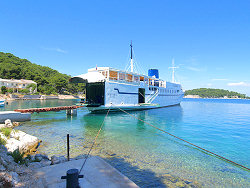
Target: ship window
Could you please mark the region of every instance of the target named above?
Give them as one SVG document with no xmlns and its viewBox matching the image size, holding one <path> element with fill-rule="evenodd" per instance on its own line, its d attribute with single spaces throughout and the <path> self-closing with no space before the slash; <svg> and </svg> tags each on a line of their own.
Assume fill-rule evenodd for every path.
<svg viewBox="0 0 250 188">
<path fill-rule="evenodd" d="M 126 81 L 131 82 L 132 82 L 132 75 L 131 74 L 127 74 L 126 77 Z"/>
<path fill-rule="evenodd" d="M 138 76 L 134 76 L 134 80 L 135 82 L 139 82 L 139 77 Z"/>
<path fill-rule="evenodd" d="M 115 71 L 109 71 L 109 79 L 113 80 L 117 80 L 118 73 Z"/>
<path fill-rule="evenodd" d="M 153 85 L 153 83 L 152 79 L 149 79 L 149 85 Z"/>
<path fill-rule="evenodd" d="M 125 80 L 125 74 L 123 73 L 119 73 L 119 80 Z"/>
</svg>

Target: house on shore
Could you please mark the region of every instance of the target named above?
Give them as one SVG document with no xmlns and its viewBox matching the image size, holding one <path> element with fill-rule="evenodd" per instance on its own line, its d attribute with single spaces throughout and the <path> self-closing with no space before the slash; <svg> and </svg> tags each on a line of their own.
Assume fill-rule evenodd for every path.
<svg viewBox="0 0 250 188">
<path fill-rule="evenodd" d="M 24 89 L 29 89 L 31 93 L 32 92 L 32 88 L 26 88 L 31 84 L 35 84 L 36 86 L 36 87 L 33 91 L 33 92 L 37 92 L 37 83 L 31 80 L 27 80 L 23 79 L 19 80 L 13 79 L 1 79 L 0 77 L 0 89 L 3 85 L 4 86 L 8 89 L 13 89 L 13 92 L 17 92 L 18 94 L 18 91 Z"/>
</svg>

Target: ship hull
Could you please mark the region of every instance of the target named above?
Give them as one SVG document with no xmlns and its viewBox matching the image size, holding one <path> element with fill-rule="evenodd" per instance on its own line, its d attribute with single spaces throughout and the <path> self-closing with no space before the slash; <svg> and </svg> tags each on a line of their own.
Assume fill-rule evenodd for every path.
<svg viewBox="0 0 250 188">
<path fill-rule="evenodd" d="M 180 87 L 180 85 L 176 84 L 170 84 L 167 88 L 169 89 L 157 87 L 150 87 L 150 86 L 138 83 L 139 84 L 122 83 L 110 82 L 106 82 L 102 84 L 103 89 L 101 89 L 103 93 L 97 95 L 103 95 L 103 101 L 98 101 L 103 104 L 92 104 L 87 105 L 87 109 L 91 112 L 96 113 L 101 113 L 105 112 L 109 110 L 113 112 L 114 111 L 119 111 L 123 110 L 127 111 L 146 110 L 150 109 L 161 108 L 175 105 L 179 105 L 184 95 Z M 139 96 L 143 95 L 143 98 Z M 139 91 L 143 91 L 143 94 L 141 92 Z M 93 95 L 88 95 L 91 96 Z"/>
<path fill-rule="evenodd" d="M 143 105 L 145 106 L 107 106 L 91 107 L 87 107 L 88 110 L 92 113 L 105 113 L 109 111 L 110 112 L 120 112 L 118 111 L 122 112 L 123 110 L 126 111 L 138 111 L 154 109 L 160 108 L 164 108 L 172 106 L 180 105 L 180 103 L 176 104 L 172 104 L 167 106 L 161 106 L 157 104 L 147 106 Z"/>
</svg>

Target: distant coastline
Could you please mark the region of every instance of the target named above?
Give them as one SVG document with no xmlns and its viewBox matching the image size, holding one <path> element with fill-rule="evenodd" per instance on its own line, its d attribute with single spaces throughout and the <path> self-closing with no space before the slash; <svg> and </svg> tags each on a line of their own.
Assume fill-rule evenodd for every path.
<svg viewBox="0 0 250 188">
<path fill-rule="evenodd" d="M 186 89 L 184 98 L 200 98 L 217 99 L 250 99 L 250 97 L 246 96 L 246 94 L 242 94 L 237 92 L 225 90 L 223 89 L 203 88 L 199 88 L 197 89 L 187 90 Z"/>
<path fill-rule="evenodd" d="M 215 98 L 201 97 L 197 96 L 199 97 L 195 96 L 192 96 L 188 95 L 190 96 L 185 96 L 182 98 L 191 99 L 232 99 L 230 100 L 235 99 L 240 99 L 249 100 L 249 98 L 226 98 L 228 97 L 222 98 L 224 97 L 220 98 Z"/>
</svg>

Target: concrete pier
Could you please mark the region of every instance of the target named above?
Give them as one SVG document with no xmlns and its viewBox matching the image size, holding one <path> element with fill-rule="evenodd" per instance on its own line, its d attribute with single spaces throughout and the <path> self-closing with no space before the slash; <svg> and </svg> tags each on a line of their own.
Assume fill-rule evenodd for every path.
<svg viewBox="0 0 250 188">
<path fill-rule="evenodd" d="M 0 123 L 4 123 L 6 119 L 10 119 L 13 122 L 19 122 L 30 121 L 31 119 L 31 114 L 29 113 L 24 113 L 12 111 L 0 111 Z"/>
<path fill-rule="evenodd" d="M 67 115 L 76 116 L 77 114 L 77 109 L 67 109 L 66 112 Z"/>
<path fill-rule="evenodd" d="M 96 156 L 88 158 L 88 159 L 83 169 L 81 174 L 85 177 L 79 179 L 79 183 L 81 187 L 96 188 L 96 187 L 105 188 L 138 188 L 138 186 L 133 182 L 99 157 Z M 45 167 L 41 168 L 36 171 L 35 176 L 42 179 L 42 181 L 46 187 L 51 188 L 66 188 L 66 180 L 60 177 L 66 175 L 67 170 L 75 168 L 79 170 L 85 159 L 80 159 L 78 160 L 74 160 L 59 164 Z"/>
</svg>

